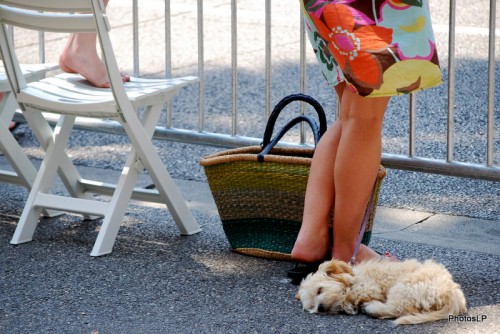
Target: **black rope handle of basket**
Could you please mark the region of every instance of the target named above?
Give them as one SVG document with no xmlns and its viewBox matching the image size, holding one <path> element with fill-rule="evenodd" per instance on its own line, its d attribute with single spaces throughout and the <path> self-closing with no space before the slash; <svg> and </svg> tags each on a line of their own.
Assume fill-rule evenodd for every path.
<svg viewBox="0 0 500 334">
<path fill-rule="evenodd" d="M 315 111 L 317 112 L 319 123 L 319 128 L 320 138 L 326 131 L 327 127 L 327 123 L 325 113 L 323 108 L 319 102 L 310 96 L 308 95 L 297 93 L 299 94 L 292 94 L 285 97 L 280 101 L 276 105 L 270 115 L 266 126 L 263 138 L 262 147 L 266 147 L 270 143 L 276 121 L 279 115 L 285 108 L 289 104 L 295 101 L 302 101 L 307 103 L 314 107 Z"/>
<path fill-rule="evenodd" d="M 310 96 L 303 94 L 292 94 L 284 98 L 276 105 L 271 114 L 267 123 L 263 138 L 263 141 L 261 145 L 263 147 L 262 151 L 258 154 L 258 161 L 263 161 L 265 155 L 269 153 L 284 135 L 295 125 L 302 122 L 307 122 L 311 128 L 314 136 L 315 146 L 317 144 L 327 128 L 327 123 L 324 110 L 318 101 Z M 294 118 L 283 127 L 273 139 L 271 139 L 277 118 L 283 109 L 289 104 L 295 101 L 302 101 L 312 105 L 317 113 L 319 121 L 319 128 L 315 121 L 310 117 L 303 115 Z"/>
<path fill-rule="evenodd" d="M 294 126 L 299 123 L 303 122 L 307 122 L 311 128 L 314 136 L 315 146 L 319 141 L 320 137 L 321 137 L 319 128 L 316 122 L 311 118 L 305 115 L 301 115 L 293 119 L 284 126 L 271 141 L 271 142 L 267 144 L 257 156 L 259 162 L 264 162 L 264 156 L 269 153 L 284 135 Z"/>
</svg>

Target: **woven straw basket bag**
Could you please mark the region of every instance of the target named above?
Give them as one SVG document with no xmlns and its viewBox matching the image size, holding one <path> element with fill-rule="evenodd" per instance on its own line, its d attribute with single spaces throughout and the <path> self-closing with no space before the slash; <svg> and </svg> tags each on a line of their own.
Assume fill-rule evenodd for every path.
<svg viewBox="0 0 500 334">
<path fill-rule="evenodd" d="M 274 147 L 289 129 L 302 122 L 307 122 L 313 131 L 316 145 L 326 128 L 326 119 L 323 109 L 319 103 L 311 97 L 303 94 L 295 94 L 286 97 L 278 103 L 271 114 L 265 130 L 262 146 L 251 146 L 228 150 L 204 157 L 200 162 L 203 167 L 221 219 L 224 231 L 233 251 L 242 254 L 277 260 L 291 260 L 290 254 L 301 225 L 303 212 L 305 193 L 314 147 Z M 293 119 L 280 130 L 271 141 L 271 138 L 277 117 L 286 106 L 293 101 L 302 101 L 311 104 L 318 114 L 319 125 L 310 117 L 302 115 Z M 365 245 L 369 243 L 381 181 L 385 175 L 385 169 L 381 166 L 367 211 L 368 223 L 362 241 Z"/>
</svg>

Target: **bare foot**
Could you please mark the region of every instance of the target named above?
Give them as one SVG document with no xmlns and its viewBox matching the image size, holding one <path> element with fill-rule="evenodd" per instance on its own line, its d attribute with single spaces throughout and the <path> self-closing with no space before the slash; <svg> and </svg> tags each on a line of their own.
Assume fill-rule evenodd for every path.
<svg viewBox="0 0 500 334">
<path fill-rule="evenodd" d="M 374 251 L 374 250 L 363 244 L 361 244 L 356 259 L 356 263 L 358 263 L 369 260 L 376 259 L 380 259 L 382 258 L 391 261 L 399 261 L 397 258 L 388 252 L 385 252 L 382 256 L 378 253 Z"/>
<path fill-rule="evenodd" d="M 110 86 L 105 67 L 98 55 L 95 45 L 95 34 L 85 33 L 81 33 L 77 34 L 71 34 L 65 47 L 59 58 L 59 64 L 61 69 L 68 73 L 77 73 L 81 75 L 93 85 L 100 88 L 109 88 Z M 126 82 L 130 80 L 130 76 L 122 75 L 122 81 Z"/>
<path fill-rule="evenodd" d="M 320 227 L 319 230 L 305 229 L 301 229 L 298 236 L 291 253 L 291 257 L 298 262 L 307 263 L 311 263 L 326 260 L 331 248 L 330 239 L 330 234 L 328 228 L 325 223 L 324 227 Z"/>
</svg>

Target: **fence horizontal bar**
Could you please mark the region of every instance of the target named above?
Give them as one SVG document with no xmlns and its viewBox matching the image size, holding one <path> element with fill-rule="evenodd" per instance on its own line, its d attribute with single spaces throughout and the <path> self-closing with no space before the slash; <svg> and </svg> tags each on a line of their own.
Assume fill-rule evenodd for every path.
<svg viewBox="0 0 500 334">
<path fill-rule="evenodd" d="M 405 170 L 460 177 L 495 181 L 500 182 L 500 167 L 488 166 L 479 164 L 456 162 L 448 162 L 441 160 L 427 158 L 413 157 L 384 153 L 382 156 L 382 163 L 385 167 L 389 168 Z M 205 132 L 198 132 L 190 130 L 160 127 L 156 127 L 154 135 L 154 139 L 173 141 L 191 144 L 203 145 L 212 147 L 231 148 L 253 145 L 258 145 L 262 142 L 260 138 Z M 123 135 L 125 131 L 118 122 L 111 120 L 98 120 L 83 118 L 77 118 L 75 124 L 75 129 L 85 130 L 104 133 L 118 134 Z M 45 115 L 50 124 L 55 124 L 57 121 L 57 116 Z M 15 120 L 20 122 L 24 121 L 22 114 L 16 112 Z M 282 144 L 286 146 L 305 146 L 298 144 L 283 142 Z"/>
<path fill-rule="evenodd" d="M 2 182 L 19 185 L 25 186 L 25 184 L 21 178 L 17 175 L 17 173 L 5 170 L 0 170 L 0 182 Z"/>
<path fill-rule="evenodd" d="M 385 167 L 404 170 L 430 173 L 451 176 L 478 179 L 500 182 L 500 168 L 478 164 L 457 162 L 456 161 L 448 162 L 441 160 L 426 158 L 421 158 L 417 157 L 411 158 L 406 156 L 390 154 L 382 154 L 382 163 Z"/>
</svg>

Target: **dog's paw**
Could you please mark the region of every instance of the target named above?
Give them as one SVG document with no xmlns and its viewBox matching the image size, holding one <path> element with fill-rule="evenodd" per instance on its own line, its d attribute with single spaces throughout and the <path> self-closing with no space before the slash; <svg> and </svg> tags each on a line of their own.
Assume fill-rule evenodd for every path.
<svg viewBox="0 0 500 334">
<path fill-rule="evenodd" d="M 379 301 L 369 301 L 371 302 L 367 302 L 362 305 L 362 312 L 367 314 L 371 316 L 377 317 L 379 316 L 381 311 L 384 307 L 383 303 Z"/>
<path fill-rule="evenodd" d="M 359 313 L 359 310 L 357 305 L 351 304 L 344 304 L 346 305 L 342 305 L 342 311 L 347 314 L 351 315 L 355 315 Z"/>
</svg>

